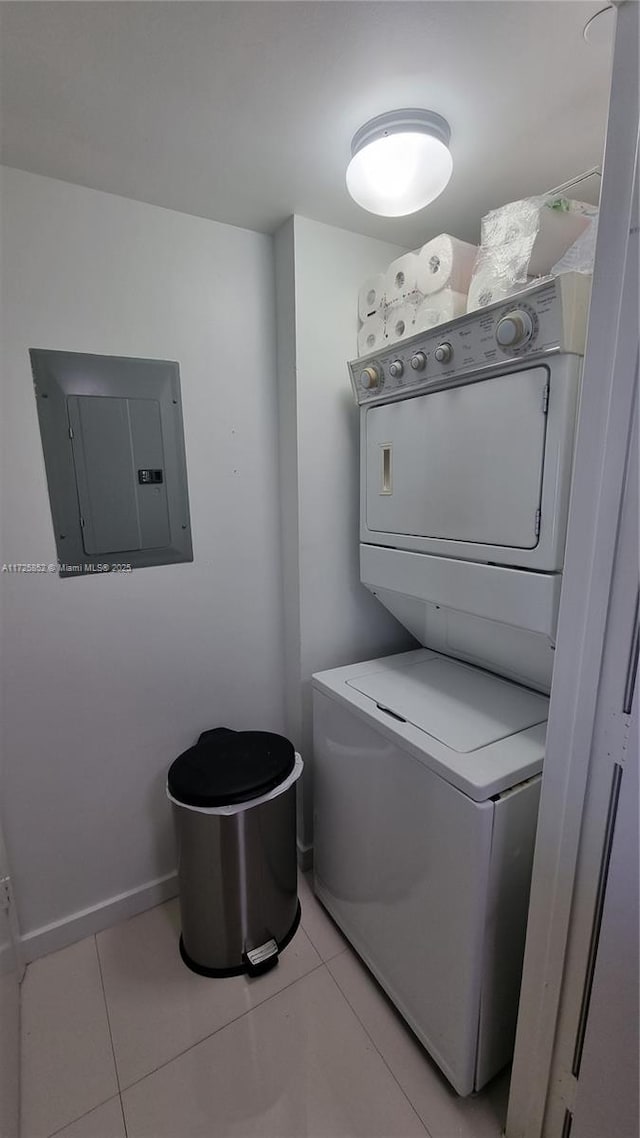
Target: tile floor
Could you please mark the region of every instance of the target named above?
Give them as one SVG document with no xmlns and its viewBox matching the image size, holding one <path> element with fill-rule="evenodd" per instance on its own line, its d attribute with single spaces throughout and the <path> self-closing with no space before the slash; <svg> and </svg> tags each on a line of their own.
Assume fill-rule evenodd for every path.
<svg viewBox="0 0 640 1138">
<path fill-rule="evenodd" d="M 29 965 L 23 988 L 22 1138 L 289 1138 L 498 1138 L 503 1127 L 509 1076 L 503 1074 L 481 1094 L 461 1101 L 446 1083 L 314 897 L 308 880 L 301 878 L 302 925 L 275 969 L 254 981 L 241 978 L 214 981 L 191 974 L 178 958 L 178 902 L 169 902 Z"/>
</svg>

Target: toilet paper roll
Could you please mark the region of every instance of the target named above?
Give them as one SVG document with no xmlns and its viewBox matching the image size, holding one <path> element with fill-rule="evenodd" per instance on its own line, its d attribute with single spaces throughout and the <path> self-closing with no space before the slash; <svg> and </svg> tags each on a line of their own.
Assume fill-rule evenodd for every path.
<svg viewBox="0 0 640 1138">
<path fill-rule="evenodd" d="M 420 291 L 429 295 L 437 292 L 444 288 L 448 288 L 458 293 L 467 294 L 477 252 L 477 246 L 459 240 L 447 234 L 442 234 L 423 246 L 418 256 L 419 268 L 417 287 Z"/>
<path fill-rule="evenodd" d="M 467 312 L 471 312 L 489 305 L 506 297 L 509 292 L 509 282 L 504 278 L 498 275 L 493 276 L 489 271 L 483 271 L 474 276 L 471 282 L 467 299 Z"/>
<path fill-rule="evenodd" d="M 414 333 L 415 307 L 409 304 L 400 304 L 387 310 L 386 319 L 386 343 L 393 343 L 406 338 Z"/>
<path fill-rule="evenodd" d="M 400 301 L 417 288 L 418 275 L 418 255 L 414 252 L 410 252 L 393 261 L 388 268 L 385 277 L 385 289 L 386 301 L 389 305 Z"/>
<path fill-rule="evenodd" d="M 415 321 L 413 332 L 424 331 L 453 319 L 465 313 L 467 309 L 467 295 L 450 289 L 444 289 L 437 293 L 425 297 L 416 309 Z"/>
<path fill-rule="evenodd" d="M 359 356 L 366 355 L 383 347 L 386 343 L 385 334 L 385 320 L 383 312 L 380 311 L 366 320 L 360 329 L 358 336 L 358 352 Z"/>
<path fill-rule="evenodd" d="M 364 282 L 359 291 L 358 298 L 358 312 L 360 320 L 364 322 L 381 309 L 384 303 L 384 298 L 385 278 L 384 274 L 377 274 L 370 277 Z"/>
</svg>

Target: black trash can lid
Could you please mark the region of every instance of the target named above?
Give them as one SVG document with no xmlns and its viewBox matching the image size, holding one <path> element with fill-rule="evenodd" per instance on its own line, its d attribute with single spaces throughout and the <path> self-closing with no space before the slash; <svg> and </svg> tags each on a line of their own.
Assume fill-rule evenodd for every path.
<svg viewBox="0 0 640 1138">
<path fill-rule="evenodd" d="M 295 766 L 295 751 L 290 741 L 279 735 L 267 732 L 235 732 L 228 729 L 215 729 L 202 735 L 198 743 L 179 756 L 172 764 L 168 772 L 167 787 L 172 798 L 187 805 L 206 808 L 240 804 L 261 796 L 274 789 L 289 776 Z"/>
</svg>

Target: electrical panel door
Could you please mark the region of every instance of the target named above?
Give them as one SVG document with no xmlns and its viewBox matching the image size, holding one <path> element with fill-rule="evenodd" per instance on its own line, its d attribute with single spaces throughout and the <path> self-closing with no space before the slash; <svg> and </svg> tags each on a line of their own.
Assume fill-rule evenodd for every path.
<svg viewBox="0 0 640 1138">
<path fill-rule="evenodd" d="M 168 361 L 144 360 L 32 349 L 31 357 L 47 478 L 61 577 L 108 571 L 113 566 L 134 568 L 192 560 L 190 527 L 178 364 Z"/>
</svg>

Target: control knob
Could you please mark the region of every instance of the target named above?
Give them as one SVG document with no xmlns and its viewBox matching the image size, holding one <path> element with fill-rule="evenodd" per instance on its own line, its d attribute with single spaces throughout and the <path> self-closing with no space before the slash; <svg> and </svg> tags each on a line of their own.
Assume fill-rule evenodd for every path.
<svg viewBox="0 0 640 1138">
<path fill-rule="evenodd" d="M 453 353 L 453 349 L 451 344 L 447 342 L 444 342 L 436 347 L 434 354 L 435 358 L 439 363 L 447 363 L 451 360 Z"/>
<path fill-rule="evenodd" d="M 404 371 L 404 367 L 401 360 L 395 360 L 390 364 L 388 369 L 389 373 L 392 377 L 397 378 L 401 377 Z"/>
<path fill-rule="evenodd" d="M 361 386 L 367 390 L 373 389 L 378 386 L 380 382 L 380 374 L 377 368 L 373 366 L 367 366 L 361 373 L 360 378 Z"/>
<path fill-rule="evenodd" d="M 426 355 L 422 352 L 418 352 L 413 355 L 410 362 L 412 369 L 419 371 L 424 370 L 426 363 Z"/>
<path fill-rule="evenodd" d="M 515 309 L 504 316 L 498 321 L 495 334 L 498 344 L 504 347 L 513 347 L 523 345 L 531 339 L 534 331 L 533 319 L 525 309 Z"/>
</svg>

